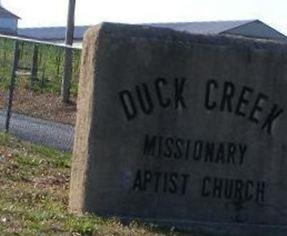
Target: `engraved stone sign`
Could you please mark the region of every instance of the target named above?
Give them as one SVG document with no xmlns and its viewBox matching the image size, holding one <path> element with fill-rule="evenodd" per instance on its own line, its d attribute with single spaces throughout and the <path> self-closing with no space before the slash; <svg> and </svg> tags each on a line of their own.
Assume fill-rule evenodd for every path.
<svg viewBox="0 0 287 236">
<path fill-rule="evenodd" d="M 82 61 L 75 140 L 73 158 L 70 200 L 70 209 L 74 212 L 91 212 L 106 216 L 117 216 L 125 218 L 135 218 L 180 226 L 190 226 L 199 229 L 220 231 L 224 225 L 224 232 L 234 229 L 251 232 L 274 233 L 283 233 L 287 222 L 287 121 L 286 116 L 287 94 L 287 45 L 270 42 L 215 36 L 190 35 L 166 29 L 105 23 L 88 31 L 85 37 Z"/>
</svg>

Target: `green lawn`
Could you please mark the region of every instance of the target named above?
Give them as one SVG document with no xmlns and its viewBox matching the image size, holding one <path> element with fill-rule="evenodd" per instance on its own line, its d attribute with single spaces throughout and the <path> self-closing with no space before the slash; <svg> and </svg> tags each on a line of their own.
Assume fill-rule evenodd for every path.
<svg viewBox="0 0 287 236">
<path fill-rule="evenodd" d="M 70 154 L 61 152 L 41 146 L 33 145 L 23 142 L 4 134 L 0 134 L 0 182 L 1 186 L 0 203 L 0 235 L 105 235 L 185 235 L 182 233 L 176 232 L 171 229 L 161 229 L 155 226 L 142 224 L 134 222 L 129 225 L 123 225 L 116 219 L 111 219 L 107 220 L 93 215 L 76 216 L 69 214 L 67 210 L 68 200 L 68 193 L 70 173 Z"/>
</svg>

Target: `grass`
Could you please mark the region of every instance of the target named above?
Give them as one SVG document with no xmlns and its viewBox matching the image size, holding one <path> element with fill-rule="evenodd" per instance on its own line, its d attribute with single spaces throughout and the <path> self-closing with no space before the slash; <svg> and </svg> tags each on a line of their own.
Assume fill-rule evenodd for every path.
<svg viewBox="0 0 287 236">
<path fill-rule="evenodd" d="M 63 75 L 63 70 L 65 49 L 59 46 L 43 44 L 36 44 L 38 48 L 37 71 L 38 71 L 34 89 L 39 91 L 42 90 L 46 93 L 52 93 L 59 96 L 61 89 L 61 82 Z M 13 62 L 14 44 L 14 40 L 0 37 L 0 88 L 7 90 L 10 84 L 11 72 Z M 33 54 L 34 42 L 23 41 L 19 40 L 19 54 L 18 69 L 21 68 L 19 72 L 27 72 L 31 71 Z M 71 94 L 76 97 L 78 86 L 78 78 L 80 61 L 81 51 L 80 49 L 73 49 L 73 66 L 71 86 Z M 19 73 L 23 76 L 17 76 L 16 81 L 16 87 L 25 80 L 26 84 L 30 84 L 30 76 Z M 44 78 L 44 84 L 42 84 L 42 78 Z"/>
<path fill-rule="evenodd" d="M 1 190 L 0 199 L 0 235 L 132 235 L 184 235 L 184 233 L 177 232 L 172 229 L 163 229 L 153 225 L 146 225 L 136 222 L 126 225 L 121 224 L 119 220 L 115 219 L 105 219 L 92 215 L 88 214 L 81 216 L 76 216 L 68 213 L 67 207 L 68 203 L 68 195 L 70 172 L 70 163 L 71 155 L 48 148 L 19 141 L 11 136 L 0 133 L 0 186 Z"/>
</svg>

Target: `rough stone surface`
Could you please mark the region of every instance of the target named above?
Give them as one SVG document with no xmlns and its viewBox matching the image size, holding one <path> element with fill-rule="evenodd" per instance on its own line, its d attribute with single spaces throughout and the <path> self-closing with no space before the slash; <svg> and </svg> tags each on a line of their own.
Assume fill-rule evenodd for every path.
<svg viewBox="0 0 287 236">
<path fill-rule="evenodd" d="M 224 233 L 234 233 L 277 235 L 285 235 L 287 220 L 287 183 L 286 179 L 287 159 L 287 140 L 285 136 L 287 129 L 286 109 L 287 101 L 287 47 L 283 44 L 217 36 L 190 35 L 163 29 L 105 23 L 88 31 L 85 36 L 81 72 L 72 172 L 70 199 L 70 211 L 75 212 L 91 212 L 106 216 L 117 216 L 125 218 L 136 218 L 179 226 L 192 227 L 198 231 Z"/>
</svg>

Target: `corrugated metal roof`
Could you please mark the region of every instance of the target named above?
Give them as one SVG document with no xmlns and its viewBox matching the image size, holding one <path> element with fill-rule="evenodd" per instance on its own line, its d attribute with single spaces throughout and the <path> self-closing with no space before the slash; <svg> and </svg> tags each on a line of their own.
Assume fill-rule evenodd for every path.
<svg viewBox="0 0 287 236">
<path fill-rule="evenodd" d="M 210 34 L 219 34 L 224 32 L 225 31 L 238 27 L 252 22 L 256 20 L 243 20 L 239 21 L 222 21 L 202 22 L 192 22 L 172 23 L 162 23 L 148 24 L 152 26 L 159 27 L 173 29 L 178 31 L 190 33 L 195 34 L 205 34 L 203 35 Z"/>
<path fill-rule="evenodd" d="M 4 7 L 0 6 L 0 17 L 5 18 L 11 18 L 16 19 L 14 18 L 19 19 L 21 18 L 19 17 L 6 9 Z"/>
<path fill-rule="evenodd" d="M 241 20 L 239 21 L 225 21 L 203 22 L 193 22 L 171 23 L 161 23 L 143 24 L 146 25 L 156 27 L 167 28 L 183 32 L 194 34 L 202 34 L 206 35 L 211 34 L 232 34 L 230 30 L 238 29 L 242 27 L 246 26 L 251 23 L 258 22 L 262 23 L 266 30 L 268 30 L 271 34 L 275 32 L 281 33 L 275 30 L 262 22 L 258 20 Z M 65 37 L 66 27 L 51 27 L 29 28 L 23 28 L 18 29 L 18 35 L 24 37 L 40 40 L 51 41 L 64 41 Z M 84 32 L 91 26 L 88 25 L 84 26 L 76 26 L 74 33 L 74 40 L 82 40 Z M 275 39 L 279 37 L 275 35 Z"/>
<path fill-rule="evenodd" d="M 18 35 L 35 39 L 48 40 L 62 40 L 65 38 L 66 28 L 66 27 L 62 26 L 64 27 L 49 27 L 29 28 L 19 28 L 18 31 Z M 76 26 L 74 32 L 74 38 L 77 39 L 82 39 L 85 31 L 90 27 L 88 26 Z"/>
<path fill-rule="evenodd" d="M 254 20 L 246 20 L 242 21 L 226 21 L 204 22 L 195 22 L 173 23 L 163 23 L 145 24 L 156 27 L 168 28 L 180 31 L 197 34 L 218 34 L 230 29 L 232 29 L 243 25 L 251 22 Z M 39 28 L 23 28 L 18 29 L 18 34 L 20 35 L 37 39 L 50 40 L 57 40 L 64 39 L 65 35 L 66 27 L 41 27 Z M 76 26 L 74 33 L 74 38 L 79 39 L 83 38 L 83 33 L 87 30 L 89 26 Z"/>
</svg>

